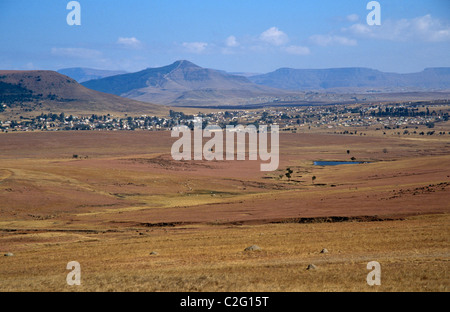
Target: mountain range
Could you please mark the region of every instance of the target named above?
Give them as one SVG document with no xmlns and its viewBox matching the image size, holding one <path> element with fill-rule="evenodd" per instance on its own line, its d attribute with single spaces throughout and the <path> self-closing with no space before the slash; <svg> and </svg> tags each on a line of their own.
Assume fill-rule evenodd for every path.
<svg viewBox="0 0 450 312">
<path fill-rule="evenodd" d="M 432 89 L 439 90 L 450 89 L 450 68 L 446 67 L 438 68 L 427 68 L 421 72 L 404 74 L 394 73 L 388 73 L 368 68 L 358 68 L 307 69 L 302 69 L 282 68 L 266 74 L 250 76 L 249 80 L 257 84 L 277 88 L 289 90 L 321 90 L 345 88 L 375 88 L 390 89 L 387 91 L 399 91 L 400 88 L 405 88 L 419 90 Z"/>
<path fill-rule="evenodd" d="M 170 65 L 157 68 L 150 68 L 137 72 L 107 77 L 82 83 L 86 87 L 95 90 L 141 101 L 145 101 L 174 106 L 200 106 L 229 105 L 238 104 L 242 101 L 249 98 L 269 96 L 277 96 L 290 93 L 286 91 L 256 84 L 244 76 L 234 75 L 218 70 L 203 68 L 185 60 L 179 60 Z"/>
<path fill-rule="evenodd" d="M 148 68 L 139 72 L 116 75 L 81 83 L 91 89 L 141 101 L 174 106 L 216 106 L 237 105 L 250 102 L 255 103 L 262 103 L 292 97 L 301 98 L 303 93 L 310 90 L 337 93 L 375 93 L 431 91 L 446 90 L 450 89 L 450 68 L 428 68 L 418 73 L 403 74 L 382 72 L 374 69 L 361 68 L 302 69 L 282 68 L 269 73 L 256 75 L 241 73 L 234 74 L 219 70 L 203 68 L 185 60 L 179 60 L 170 65 L 156 68 Z"/>
<path fill-rule="evenodd" d="M 386 101 L 440 99 L 448 98 L 450 87 L 450 68 L 428 68 L 418 73 L 405 74 L 387 73 L 367 68 L 303 69 L 295 69 L 283 68 L 267 74 L 253 75 L 242 73 L 231 74 L 221 70 L 203 68 L 185 60 L 181 60 L 166 66 L 155 68 L 149 68 L 133 73 L 119 73 L 112 71 L 97 72 L 91 69 L 75 68 L 64 70 L 70 77 L 54 71 L 42 70 L 25 71 L 11 70 L 0 70 L 0 103 L 22 111 L 42 110 L 51 111 L 108 112 L 139 112 L 156 115 L 168 111 L 169 106 L 247 107 L 255 104 L 266 105 L 308 105 L 332 103 L 354 103 L 358 101 Z M 89 75 L 93 77 L 108 76 L 79 83 L 73 78 L 86 79 Z"/>
</svg>

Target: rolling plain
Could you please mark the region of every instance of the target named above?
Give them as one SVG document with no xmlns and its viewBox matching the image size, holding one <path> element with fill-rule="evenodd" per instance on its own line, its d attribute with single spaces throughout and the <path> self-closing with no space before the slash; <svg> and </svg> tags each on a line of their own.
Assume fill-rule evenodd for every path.
<svg viewBox="0 0 450 312">
<path fill-rule="evenodd" d="M 174 161 L 169 151 L 175 139 L 170 137 L 170 131 L 110 131 L 18 132 L 0 133 L 0 291 L 328 291 L 448 291 L 450 255 L 450 135 L 431 137 L 369 134 L 364 136 L 321 133 L 306 130 L 299 133 L 280 133 L 280 164 L 276 172 L 259 171 L 260 161 Z M 77 260 L 81 266 L 81 286 L 68 286 L 66 264 Z M 378 261 L 381 266 L 381 286 L 369 286 L 366 282 L 369 261 Z M 349 160 L 351 156 L 363 164 L 314 167 L 315 160 Z M 262 250 L 250 252 L 243 249 L 257 244 Z M 309 263 L 317 267 L 307 271 Z M 288 179 L 288 168 L 293 172 Z"/>
</svg>

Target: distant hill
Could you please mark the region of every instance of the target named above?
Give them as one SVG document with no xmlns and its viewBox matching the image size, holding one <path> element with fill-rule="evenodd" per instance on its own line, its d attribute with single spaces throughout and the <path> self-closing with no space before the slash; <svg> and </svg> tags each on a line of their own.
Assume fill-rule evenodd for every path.
<svg viewBox="0 0 450 312">
<path fill-rule="evenodd" d="M 450 68 L 445 67 L 443 68 L 428 68 L 421 72 L 407 74 L 387 73 L 372 69 L 366 68 L 345 68 L 323 69 L 300 69 L 282 68 L 266 74 L 252 76 L 248 79 L 256 84 L 288 90 L 313 90 L 343 88 L 386 88 L 394 90 L 400 88 L 405 88 L 423 90 L 441 90 L 450 89 Z"/>
<path fill-rule="evenodd" d="M 258 75 L 262 74 L 261 73 L 257 73 L 241 72 L 228 72 L 229 74 L 234 75 L 248 77 L 246 78 Z"/>
<path fill-rule="evenodd" d="M 74 67 L 76 68 L 70 68 L 60 69 L 56 71 L 59 73 L 68 76 L 80 83 L 91 80 L 95 79 L 99 79 L 107 77 L 127 73 L 124 71 L 102 70 L 89 68 Z"/>
<path fill-rule="evenodd" d="M 28 71 L 20 71 L 0 70 L 0 103 L 4 103 L 12 109 L 17 108 L 26 111 L 39 110 L 62 111 L 95 112 L 143 112 L 157 114 L 168 109 L 160 105 L 145 103 L 91 90 L 81 85 L 71 78 L 53 71 L 38 70 Z"/>
<path fill-rule="evenodd" d="M 150 68 L 134 73 L 123 74 L 85 82 L 83 85 L 94 90 L 117 95 L 142 101 L 179 106 L 194 106 L 209 105 L 238 104 L 242 99 L 263 96 L 274 96 L 288 92 L 258 85 L 251 82 L 246 77 L 229 74 L 223 71 L 203 68 L 185 60 L 179 60 L 170 65 L 157 68 Z"/>
</svg>

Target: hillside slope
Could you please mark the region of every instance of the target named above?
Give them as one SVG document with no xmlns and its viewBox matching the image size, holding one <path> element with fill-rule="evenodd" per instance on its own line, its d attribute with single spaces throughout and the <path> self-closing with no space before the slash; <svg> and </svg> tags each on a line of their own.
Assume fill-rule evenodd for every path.
<svg viewBox="0 0 450 312">
<path fill-rule="evenodd" d="M 53 71 L 38 70 L 28 71 L 20 71 L 0 70 L 0 102 L 4 103 L 11 108 L 20 107 L 24 111 L 37 110 L 101 112 L 143 112 L 157 114 L 167 110 L 167 108 L 156 104 L 146 103 L 123 98 L 89 89 L 81 85 L 71 78 Z"/>
<path fill-rule="evenodd" d="M 150 101 L 156 103 L 175 105 L 202 105 L 225 104 L 235 104 L 245 98 L 264 96 L 274 96 L 287 93 L 283 90 L 277 90 L 269 87 L 256 85 L 245 77 L 229 74 L 222 71 L 204 68 L 185 60 L 181 60 L 167 66 L 156 68 L 149 68 L 138 72 L 108 77 L 83 83 L 87 87 L 99 91 L 122 96 L 142 101 Z"/>
</svg>

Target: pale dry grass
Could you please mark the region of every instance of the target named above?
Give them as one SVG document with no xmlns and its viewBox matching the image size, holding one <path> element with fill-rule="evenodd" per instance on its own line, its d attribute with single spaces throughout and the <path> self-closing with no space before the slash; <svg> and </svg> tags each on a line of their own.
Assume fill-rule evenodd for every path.
<svg viewBox="0 0 450 312">
<path fill-rule="evenodd" d="M 63 235 L 57 240 L 49 241 L 50 235 L 33 235 L 32 240 L 25 235 L 11 234 L 2 234 L 2 245 L 8 247 L 15 257 L 0 257 L 0 291 L 268 291 L 448 291 L 450 284 L 448 272 L 450 261 L 449 228 L 450 214 L 413 217 L 401 221 L 324 223 L 310 224 L 273 224 L 246 226 L 192 226 L 180 228 L 161 229 L 135 228 L 122 233 Z M 68 272 L 64 267 L 71 260 L 80 262 L 82 270 L 82 286 L 67 286 L 65 279 Z M 366 279 L 368 272 L 366 266 L 369 261 L 379 261 L 382 271 L 382 286 L 367 286 Z M 244 248 L 255 243 L 263 249 L 258 252 L 243 252 Z M 311 262 L 317 266 L 317 270 L 305 270 Z M 322 248 L 327 248 L 330 253 L 320 254 Z M 148 254 L 156 250 L 160 255 L 154 256 Z"/>
<path fill-rule="evenodd" d="M 281 161 L 279 171 L 268 174 L 260 173 L 258 164 L 246 162 L 194 164 L 186 163 L 181 166 L 163 158 L 154 163 L 153 158 L 168 154 L 171 141 L 165 133 L 90 133 L 1 134 L 0 144 L 0 291 L 449 291 L 449 283 L 449 162 L 449 137 L 426 141 L 394 138 L 390 139 L 291 134 L 282 135 Z M 354 215 L 409 216 L 403 221 L 359 222 L 296 224 L 267 224 L 271 220 L 287 218 Z M 312 165 L 312 159 L 346 160 L 353 155 L 360 159 L 372 159 L 379 162 L 361 166 L 317 167 Z M 371 287 L 366 284 L 367 262 L 379 260 L 382 270 L 382 286 Z M 74 260 L 80 262 L 82 270 L 82 286 L 66 285 L 67 263 Z M 284 173 L 288 166 L 294 169 L 292 181 L 276 176 Z M 262 252 L 245 253 L 243 249 L 254 244 L 260 245 Z M 150 227 L 146 225 L 173 222 L 179 225 L 173 227 Z M 72 153 L 90 156 L 86 159 L 72 159 Z M 317 270 L 305 270 L 309 263 L 315 263 Z M 14 257 L 2 257 L 5 252 L 15 253 Z M 312 175 L 318 177 L 314 185 L 311 181 Z M 150 256 L 150 251 L 157 251 L 160 255 Z M 326 247 L 330 253 L 319 254 Z M 240 221 L 248 221 L 241 226 L 235 225 Z M 386 146 L 390 153 L 381 152 Z"/>
</svg>

